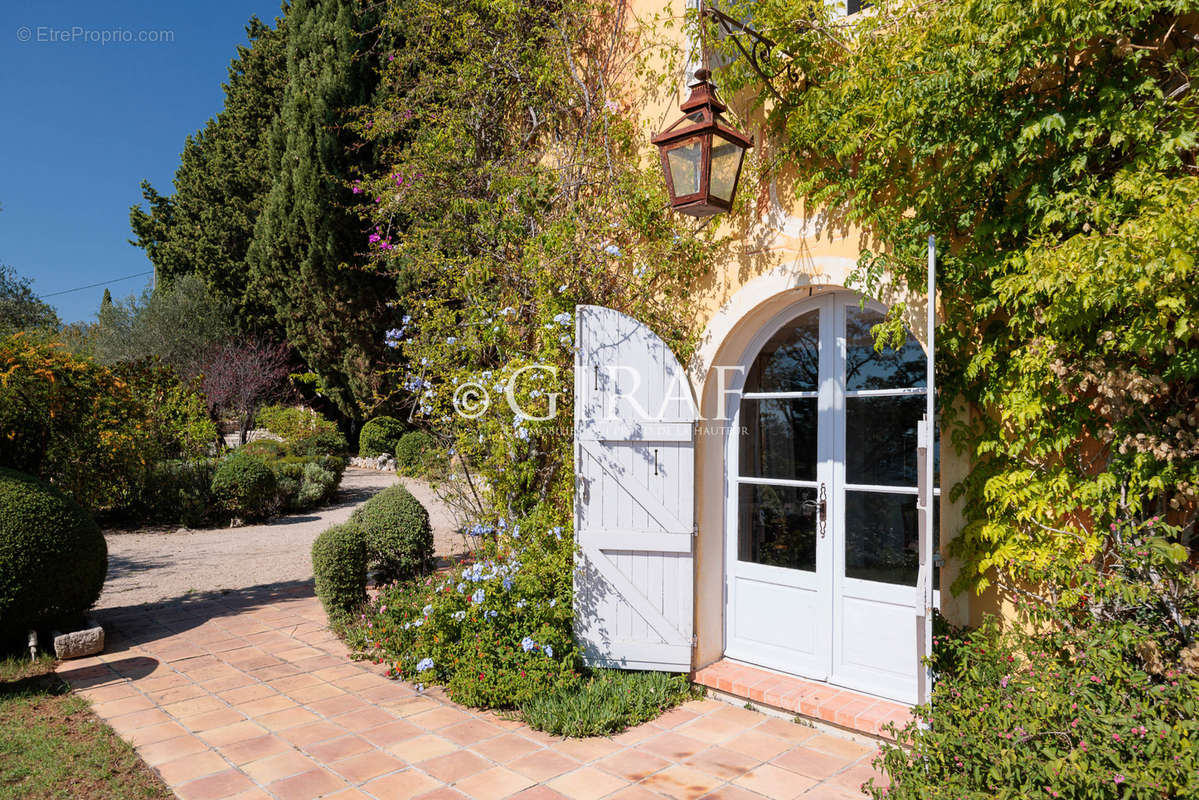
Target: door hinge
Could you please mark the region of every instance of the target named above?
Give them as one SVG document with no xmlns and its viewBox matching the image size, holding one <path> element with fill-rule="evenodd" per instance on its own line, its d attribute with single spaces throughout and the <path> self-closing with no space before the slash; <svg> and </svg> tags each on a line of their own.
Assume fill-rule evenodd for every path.
<svg viewBox="0 0 1199 800">
<path fill-rule="evenodd" d="M 699 528 L 698 523 L 693 524 L 691 535 L 694 538 L 698 537 L 699 532 Z"/>
<path fill-rule="evenodd" d="M 691 637 L 691 646 L 694 650 L 698 645 L 698 637 L 696 633 L 693 633 Z"/>
</svg>

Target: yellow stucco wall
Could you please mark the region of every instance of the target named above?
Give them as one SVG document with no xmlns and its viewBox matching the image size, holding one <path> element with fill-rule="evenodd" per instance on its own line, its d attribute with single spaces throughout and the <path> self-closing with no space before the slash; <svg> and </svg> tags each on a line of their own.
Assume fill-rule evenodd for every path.
<svg viewBox="0 0 1199 800">
<path fill-rule="evenodd" d="M 869 242 L 866 234 L 849 226 L 824 209 L 806 208 L 783 178 L 757 181 L 756 172 L 772 146 L 738 99 L 726 97 L 734 124 L 755 137 L 756 147 L 746 164 L 739 193 L 750 190 L 742 211 L 712 220 L 729 239 L 728 256 L 697 280 L 694 298 L 696 329 L 704 331 L 689 371 L 703 417 L 711 419 L 716 415 L 717 393 L 713 367 L 740 363 L 749 341 L 763 324 L 790 305 L 818 292 L 834 291 L 846 285 L 860 253 Z M 697 442 L 696 518 L 699 526 L 697 549 L 695 623 L 698 636 L 697 667 L 718 660 L 723 654 L 725 490 L 724 435 L 713 426 L 702 430 Z M 647 162 L 658 163 L 648 138 L 679 116 L 678 106 L 687 96 L 684 68 L 674 69 L 673 91 L 665 92 L 643 110 Z M 954 596 L 947 590 L 954 577 L 954 565 L 948 562 L 942 576 L 941 611 L 958 624 L 977 619 L 982 610 L 994 604 L 994 599 Z M 633 17 L 644 19 L 665 13 L 677 23 L 673 29 L 681 53 L 689 46 L 684 31 L 685 0 L 630 0 Z M 875 298 L 887 304 L 908 299 L 912 314 L 908 322 L 917 339 L 925 341 L 924 298 L 890 294 Z M 943 448 L 941 486 L 950 487 L 964 475 L 967 462 L 947 446 Z M 943 544 L 963 523 L 960 511 L 944 497 L 941 510 L 941 540 Z"/>
</svg>

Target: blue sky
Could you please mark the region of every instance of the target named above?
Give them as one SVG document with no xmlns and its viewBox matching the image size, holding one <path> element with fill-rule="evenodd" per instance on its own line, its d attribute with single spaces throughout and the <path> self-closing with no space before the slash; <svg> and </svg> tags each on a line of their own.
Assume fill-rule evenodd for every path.
<svg viewBox="0 0 1199 800">
<path fill-rule="evenodd" d="M 228 66 L 237 45 L 246 42 L 244 25 L 253 14 L 271 22 L 279 14 L 280 0 L 206 0 L 202 2 L 78 1 L 0 4 L 0 90 L 5 112 L 0 134 L 0 261 L 32 280 L 35 291 L 43 295 L 105 281 L 116 298 L 141 292 L 149 278 L 110 280 L 152 269 L 143 251 L 129 244 L 128 209 L 141 200 L 139 182 L 148 178 L 162 193 L 169 193 L 184 139 L 220 110 Z M 66 321 L 93 320 L 103 293 L 104 286 L 46 298 Z M 173 36 L 173 41 L 137 41 L 143 30 L 147 38 Z M 103 43 L 103 36 L 135 40 Z"/>
</svg>

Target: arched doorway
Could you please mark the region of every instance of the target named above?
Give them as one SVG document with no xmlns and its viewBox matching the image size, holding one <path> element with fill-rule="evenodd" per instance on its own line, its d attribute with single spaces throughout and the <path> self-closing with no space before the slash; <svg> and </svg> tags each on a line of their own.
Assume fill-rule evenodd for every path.
<svg viewBox="0 0 1199 800">
<path fill-rule="evenodd" d="M 907 702 L 915 701 L 918 554 L 916 426 L 924 411 L 926 355 L 910 333 L 902 347 L 876 352 L 870 328 L 883 320 L 884 309 L 849 291 L 834 291 L 793 304 L 764 325 L 745 350 L 742 375 L 725 444 L 726 483 L 725 508 L 725 652 L 730 658 Z"/>
</svg>

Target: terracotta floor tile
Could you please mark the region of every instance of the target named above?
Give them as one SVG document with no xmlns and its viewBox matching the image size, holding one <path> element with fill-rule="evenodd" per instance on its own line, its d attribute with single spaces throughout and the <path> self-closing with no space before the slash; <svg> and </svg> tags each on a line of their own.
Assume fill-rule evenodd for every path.
<svg viewBox="0 0 1199 800">
<path fill-rule="evenodd" d="M 261 785 L 266 785 L 285 778 L 312 770 L 318 767 L 316 762 L 293 750 L 289 750 L 242 764 L 239 768 Z"/>
<path fill-rule="evenodd" d="M 417 763 L 458 751 L 460 747 L 455 743 L 434 734 L 428 734 L 403 740 L 385 748 L 389 752 L 403 759 L 409 763 Z"/>
<path fill-rule="evenodd" d="M 885 774 L 875 769 L 867 763 L 852 766 L 828 779 L 827 783 L 841 788 L 851 793 L 862 793 L 862 786 L 868 781 L 873 779 L 876 786 L 883 787 L 889 787 L 889 780 Z"/>
<path fill-rule="evenodd" d="M 538 785 L 520 792 L 512 797 L 511 800 L 569 800 L 566 796 L 544 785 Z"/>
<path fill-rule="evenodd" d="M 271 696 L 239 703 L 233 706 L 239 711 L 249 717 L 253 718 L 265 716 L 272 713 L 297 706 L 295 700 L 285 695 L 277 694 Z"/>
<path fill-rule="evenodd" d="M 278 735 L 295 745 L 302 746 L 312 743 L 345 735 L 348 731 L 340 726 L 328 721 L 321 721 L 282 730 Z"/>
<path fill-rule="evenodd" d="M 353 783 L 361 783 L 385 774 L 403 769 L 408 765 L 403 761 L 373 748 L 369 750 L 347 758 L 328 763 L 328 767 Z"/>
<path fill-rule="evenodd" d="M 636 782 L 670 765 L 672 763 L 648 753 L 629 748 L 612 754 L 594 764 L 599 768 L 632 782 Z"/>
<path fill-rule="evenodd" d="M 292 750 L 292 745 L 278 736 L 268 734 L 223 746 L 220 751 L 231 762 L 238 765 L 264 758 L 271 755 Z"/>
<path fill-rule="evenodd" d="M 815 735 L 803 742 L 804 746 L 812 748 L 850 760 L 855 760 L 876 753 L 878 749 L 876 746 L 869 745 L 843 737 L 827 734 L 814 733 Z"/>
<path fill-rule="evenodd" d="M 646 778 L 641 785 L 680 800 L 696 800 L 724 782 L 721 778 L 690 766 L 675 765 Z"/>
<path fill-rule="evenodd" d="M 548 786 L 574 800 L 597 800 L 626 786 L 627 781 L 592 767 L 586 766 L 560 776 L 548 782 Z"/>
<path fill-rule="evenodd" d="M 764 721 L 760 724 L 754 730 L 788 740 L 796 744 L 805 742 L 817 735 L 818 731 L 808 725 L 801 724 L 793 721 L 772 718 Z"/>
<path fill-rule="evenodd" d="M 749 790 L 733 784 L 726 784 L 703 796 L 702 800 L 763 800 L 764 795 Z"/>
<path fill-rule="evenodd" d="M 330 719 L 348 730 L 361 733 L 396 720 L 396 716 L 380 708 L 372 706 L 361 710 L 336 716 Z"/>
<path fill-rule="evenodd" d="M 170 717 L 158 708 L 140 711 L 108 719 L 107 721 L 111 727 L 119 733 L 123 734 L 142 728 L 160 725 L 172 721 Z"/>
<path fill-rule="evenodd" d="M 124 683 L 113 685 L 80 690 L 78 693 L 94 704 L 99 704 L 131 697 L 139 697 L 143 696 L 132 684 Z"/>
<path fill-rule="evenodd" d="M 640 785 L 632 785 L 624 788 L 609 796 L 606 800 L 662 800 L 663 795 Z"/>
<path fill-rule="evenodd" d="M 220 697 L 231 705 L 257 700 L 267 697 L 280 695 L 277 691 L 267 684 L 263 683 L 255 683 L 249 685 L 225 691 L 219 693 Z"/>
<path fill-rule="evenodd" d="M 342 779 L 323 769 L 318 768 L 277 781 L 268 785 L 267 789 L 280 800 L 309 800 L 326 795 L 347 787 L 346 783 Z"/>
<path fill-rule="evenodd" d="M 768 760 L 784 752 L 794 746 L 794 742 L 753 729 L 732 738 L 722 743 L 722 747 L 733 750 L 752 757 Z"/>
<path fill-rule="evenodd" d="M 420 762 L 417 766 L 423 771 L 447 784 L 453 784 L 466 777 L 481 771 L 489 767 L 490 763 L 479 756 L 467 750 L 456 750 L 458 751 Z"/>
<path fill-rule="evenodd" d="M 269 685 L 276 690 L 283 693 L 287 693 L 292 690 L 296 690 L 324 683 L 320 679 L 310 674 L 297 674 L 268 681 Z"/>
<path fill-rule="evenodd" d="M 838 707 L 834 713 L 831 721 L 840 726 L 844 727 L 851 728 L 854 724 L 858 715 L 874 705 L 874 701 L 866 698 L 857 698 Z"/>
<path fill-rule="evenodd" d="M 646 741 L 638 745 L 639 749 L 649 752 L 671 761 L 680 762 L 707 748 L 709 744 L 674 732 L 667 732 Z"/>
<path fill-rule="evenodd" d="M 418 796 L 415 800 L 472 800 L 469 797 L 456 789 L 449 787 L 442 787 Z"/>
<path fill-rule="evenodd" d="M 141 711 L 149 710 L 155 708 L 155 703 L 146 697 L 139 694 L 100 703 L 93 702 L 93 709 L 95 713 L 103 718 L 110 718 Z"/>
<path fill-rule="evenodd" d="M 203 777 L 228 770 L 230 766 L 227 761 L 211 749 L 202 752 L 189 754 L 160 764 L 155 767 L 165 781 L 171 785 L 179 785 Z"/>
<path fill-rule="evenodd" d="M 208 744 L 196 737 L 190 734 L 138 747 L 138 753 L 147 764 L 154 766 L 179 758 L 203 752 L 209 749 Z"/>
<path fill-rule="evenodd" d="M 819 781 L 827 778 L 848 766 L 852 760 L 806 747 L 800 746 L 771 760 L 773 764 Z"/>
<path fill-rule="evenodd" d="M 775 800 L 793 800 L 808 789 L 815 785 L 815 781 L 771 764 L 763 764 L 733 781 L 737 785 Z"/>
<path fill-rule="evenodd" d="M 317 721 L 321 718 L 318 715 L 301 707 L 293 707 L 259 717 L 256 721 L 271 731 L 280 731 Z"/>
<path fill-rule="evenodd" d="M 508 766 L 513 769 L 540 783 L 579 767 L 579 762 L 551 750 L 544 749 L 510 762 Z"/>
<path fill-rule="evenodd" d="M 395 773 L 381 777 L 367 783 L 361 787 L 367 793 L 377 798 L 411 798 L 430 792 L 443 786 L 440 782 L 415 769 L 408 769 L 401 772 Z"/>
<path fill-rule="evenodd" d="M 212 746 L 220 748 L 243 741 L 261 736 L 267 732 L 263 727 L 252 721 L 247 720 L 229 725 L 200 732 L 199 737 Z"/>
<path fill-rule="evenodd" d="M 676 729 L 678 733 L 703 742 L 714 744 L 725 741 L 741 733 L 745 732 L 746 728 L 744 724 L 715 716 L 703 716 Z"/>
<path fill-rule="evenodd" d="M 511 761 L 541 749 L 542 746 L 518 734 L 511 733 L 474 744 L 470 749 L 499 764 L 505 764 Z"/>
<path fill-rule="evenodd" d="M 122 737 L 135 746 L 139 746 L 151 744 L 184 735 L 190 732 L 174 721 L 137 729 L 129 732 L 118 731 Z"/>
<path fill-rule="evenodd" d="M 588 763 L 612 754 L 622 749 L 620 745 L 601 737 L 592 737 L 584 739 L 569 739 L 555 743 L 549 747 L 553 750 L 583 763 Z"/>
<path fill-rule="evenodd" d="M 501 729 L 487 722 L 476 719 L 470 720 L 452 725 L 439 730 L 439 735 L 462 745 L 472 745 L 477 742 L 497 736 L 502 733 Z"/>
<path fill-rule="evenodd" d="M 408 717 L 409 721 L 429 730 L 435 730 L 468 721 L 471 717 L 465 712 L 453 707 L 438 705 L 431 710 Z"/>
<path fill-rule="evenodd" d="M 287 691 L 288 696 L 301 704 L 310 705 L 315 702 L 328 700 L 332 698 L 349 696 L 344 690 L 324 682 Z"/>
<path fill-rule="evenodd" d="M 250 791 L 256 788 L 250 779 L 240 771 L 234 770 L 228 770 L 174 787 L 175 793 L 183 800 L 223 800 L 243 792 Z"/>
<path fill-rule="evenodd" d="M 655 724 L 666 729 L 674 728 L 697 719 L 699 715 L 694 712 L 681 707 L 677 707 L 660 715 L 654 719 Z"/>
<path fill-rule="evenodd" d="M 413 738 L 424 733 L 422 729 L 402 719 L 397 719 L 392 722 L 372 728 L 359 734 L 365 739 L 378 747 L 384 748 L 405 740 Z"/>
<path fill-rule="evenodd" d="M 685 761 L 686 765 L 699 769 L 716 776 L 726 781 L 730 781 L 742 775 L 766 759 L 753 755 L 746 754 L 726 748 L 716 746 L 695 755 Z"/>
<path fill-rule="evenodd" d="M 194 698 L 162 706 L 162 709 L 176 719 L 181 719 L 228 708 L 226 704 L 214 695 L 205 694 Z"/>
<path fill-rule="evenodd" d="M 503 767 L 496 766 L 478 773 L 456 783 L 455 788 L 465 793 L 476 800 L 500 800 L 529 787 L 533 784 L 532 780 L 525 776 Z"/>
<path fill-rule="evenodd" d="M 147 692 L 146 696 L 156 703 L 162 706 L 200 697 L 209 694 L 205 688 L 197 684 L 190 683 L 154 692 Z"/>
<path fill-rule="evenodd" d="M 365 709 L 370 707 L 368 703 L 352 695 L 345 693 L 340 693 L 336 695 L 319 698 L 315 698 L 311 701 L 300 701 L 311 710 L 325 717 L 333 717 L 348 713 Z"/>
<path fill-rule="evenodd" d="M 239 722 L 245 721 L 246 717 L 237 711 L 230 708 L 221 709 L 179 719 L 181 724 L 193 731 L 200 732 L 232 725 Z"/>
<path fill-rule="evenodd" d="M 305 745 L 302 749 L 320 762 L 331 762 L 350 757 L 366 751 L 374 749 L 370 743 L 355 735 L 350 734 L 345 736 Z"/>
</svg>

